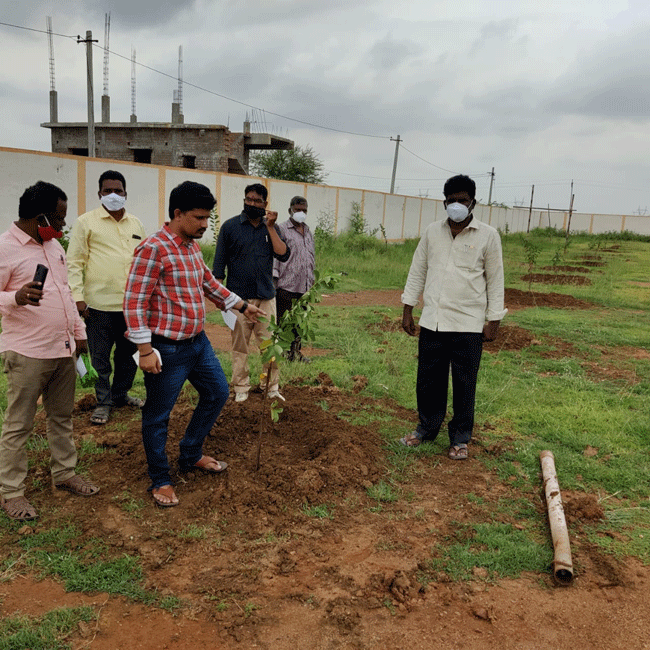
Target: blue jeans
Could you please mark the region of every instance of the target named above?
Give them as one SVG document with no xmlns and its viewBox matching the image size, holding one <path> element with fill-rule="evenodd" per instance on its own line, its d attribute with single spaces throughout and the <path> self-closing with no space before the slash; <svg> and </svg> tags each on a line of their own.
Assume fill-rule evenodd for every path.
<svg viewBox="0 0 650 650">
<path fill-rule="evenodd" d="M 172 483 L 166 450 L 167 434 L 170 415 L 185 381 L 189 381 L 199 394 L 199 400 L 180 444 L 179 467 L 181 471 L 191 468 L 202 456 L 203 443 L 222 409 L 229 395 L 229 386 L 219 362 L 205 333 L 201 333 L 192 339 L 174 343 L 154 336 L 151 345 L 160 352 L 162 359 L 162 370 L 160 374 L 145 373 L 146 401 L 142 411 L 142 435 L 151 483 L 151 489 Z"/>
<path fill-rule="evenodd" d="M 449 373 L 451 368 L 452 384 L 453 416 L 448 425 L 448 432 L 451 445 L 470 442 L 473 430 L 476 386 L 482 351 L 482 333 L 437 332 L 421 327 L 419 337 L 417 383 L 416 389 L 419 421 L 416 431 L 426 440 L 433 440 L 437 437 L 447 412 Z"/>
</svg>

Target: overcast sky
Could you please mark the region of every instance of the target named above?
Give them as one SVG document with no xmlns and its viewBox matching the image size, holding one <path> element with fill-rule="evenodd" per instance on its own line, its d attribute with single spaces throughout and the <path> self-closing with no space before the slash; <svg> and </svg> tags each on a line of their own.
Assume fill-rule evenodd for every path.
<svg viewBox="0 0 650 650">
<path fill-rule="evenodd" d="M 646 0 L 361 0 L 176 0 L 71 0 L 17 2 L 1 1 L 0 21 L 44 31 L 49 14 L 55 33 L 75 36 L 91 29 L 100 49 L 104 44 L 104 14 L 111 11 L 109 87 L 112 121 L 128 121 L 131 110 L 131 48 L 135 46 L 138 62 L 175 78 L 178 67 L 178 46 L 183 45 L 184 81 L 207 90 L 184 86 L 183 109 L 186 123 L 228 124 L 233 131 L 240 131 L 247 112 L 261 122 L 255 130 L 268 130 L 313 147 L 325 164 L 328 184 L 389 191 L 395 146 L 390 137 L 402 136 L 395 192 L 439 198 L 444 180 L 453 173 L 467 173 L 477 178 L 478 198 L 487 202 L 491 167 L 495 167 L 494 202 L 530 204 L 531 184 L 535 185 L 535 207 L 568 208 L 572 178 L 577 211 L 628 214 L 650 211 L 650 73 L 650 3 Z M 0 146 L 50 151 L 50 132 L 39 125 L 49 120 L 48 42 L 46 34 L 0 26 Z M 59 121 L 86 121 L 86 67 L 84 46 L 58 35 L 54 39 Z M 138 66 L 136 108 L 139 121 L 169 121 L 175 80 Z M 96 119 L 100 118 L 100 99 L 103 87 L 103 50 L 94 49 Z M 286 118 L 338 130 L 330 131 Z"/>
</svg>

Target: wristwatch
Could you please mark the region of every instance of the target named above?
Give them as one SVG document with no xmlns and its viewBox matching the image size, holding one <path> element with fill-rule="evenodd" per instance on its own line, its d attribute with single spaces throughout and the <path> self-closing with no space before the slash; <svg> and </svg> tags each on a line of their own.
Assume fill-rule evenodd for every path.
<svg viewBox="0 0 650 650">
<path fill-rule="evenodd" d="M 242 307 L 238 309 L 239 312 L 243 314 L 244 314 L 249 305 L 249 303 L 245 301 L 244 300 Z"/>
</svg>

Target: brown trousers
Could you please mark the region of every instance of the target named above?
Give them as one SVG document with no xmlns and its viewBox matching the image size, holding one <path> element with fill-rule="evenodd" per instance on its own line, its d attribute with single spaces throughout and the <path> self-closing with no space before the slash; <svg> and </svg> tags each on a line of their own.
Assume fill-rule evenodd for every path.
<svg viewBox="0 0 650 650">
<path fill-rule="evenodd" d="M 74 407 L 75 387 L 75 361 L 70 357 L 51 359 L 34 359 L 9 350 L 2 354 L 7 382 L 7 404 L 0 442 L 0 493 L 7 499 L 24 495 L 28 465 L 27 452 L 27 442 L 32 430 L 39 396 L 43 395 L 43 404 L 46 414 L 46 432 L 51 454 L 50 470 L 54 483 L 64 482 L 74 475 L 77 462 L 77 454 L 74 442 L 71 415 Z"/>
<path fill-rule="evenodd" d="M 250 388 L 250 383 L 248 359 L 251 335 L 254 334 L 258 344 L 270 336 L 267 328 L 267 324 L 262 322 L 253 323 L 244 315 L 235 310 L 237 317 L 235 328 L 231 331 L 232 345 L 232 385 L 235 393 L 247 393 Z M 252 299 L 246 301 L 265 311 L 268 319 L 277 312 L 275 298 L 270 300 Z M 279 390 L 279 369 L 276 363 L 264 365 L 264 372 L 269 372 L 269 365 L 272 365 L 269 386 L 269 392 Z"/>
</svg>

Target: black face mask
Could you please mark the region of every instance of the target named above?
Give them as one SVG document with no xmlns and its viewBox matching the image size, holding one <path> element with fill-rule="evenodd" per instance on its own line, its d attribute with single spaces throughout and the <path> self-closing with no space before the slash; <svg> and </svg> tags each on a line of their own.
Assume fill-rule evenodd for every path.
<svg viewBox="0 0 650 650">
<path fill-rule="evenodd" d="M 255 220 L 262 218 L 266 215 L 266 209 L 254 206 L 255 205 L 244 204 L 244 212 L 250 219 Z"/>
</svg>

